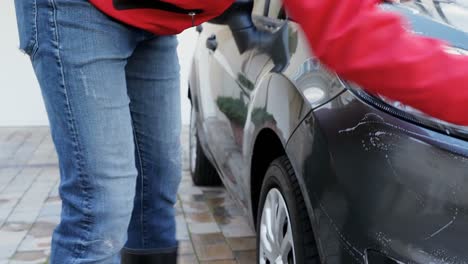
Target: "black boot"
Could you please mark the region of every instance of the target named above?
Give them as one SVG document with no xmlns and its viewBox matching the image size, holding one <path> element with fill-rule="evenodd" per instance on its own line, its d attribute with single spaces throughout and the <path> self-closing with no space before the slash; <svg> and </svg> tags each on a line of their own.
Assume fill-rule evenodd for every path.
<svg viewBox="0 0 468 264">
<path fill-rule="evenodd" d="M 152 253 L 138 253 L 134 251 L 130 251 L 125 249 L 123 249 L 121 253 L 121 264 L 177 264 L 177 250 L 171 250 L 166 252 Z"/>
</svg>

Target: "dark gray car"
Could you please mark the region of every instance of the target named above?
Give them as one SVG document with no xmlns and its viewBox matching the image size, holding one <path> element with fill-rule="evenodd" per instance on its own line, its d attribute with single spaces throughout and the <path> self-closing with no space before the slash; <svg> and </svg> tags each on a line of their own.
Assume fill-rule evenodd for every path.
<svg viewBox="0 0 468 264">
<path fill-rule="evenodd" d="M 369 95 L 358 87 L 343 80 L 321 65 L 310 52 L 299 26 L 285 12 L 279 0 L 238 1 L 221 17 L 197 28 L 200 33 L 192 68 L 189 95 L 193 105 L 191 128 L 191 166 L 194 182 L 200 185 L 213 185 L 221 182 L 245 210 L 258 234 L 258 263 L 341 263 L 417 263 L 422 264 L 441 263 L 468 264 L 468 157 L 467 128 L 454 126 L 429 117 L 409 107 L 380 96 Z M 414 0 L 399 4 L 382 4 L 381 8 L 391 12 L 397 12 L 406 17 L 415 33 L 442 39 L 454 44 L 447 52 L 465 53 L 468 46 L 468 0 L 450 1 Z"/>
</svg>

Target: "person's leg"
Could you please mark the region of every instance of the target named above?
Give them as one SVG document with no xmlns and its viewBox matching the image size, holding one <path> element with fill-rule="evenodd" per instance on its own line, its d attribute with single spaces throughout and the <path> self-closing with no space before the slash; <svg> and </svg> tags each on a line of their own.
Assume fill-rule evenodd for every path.
<svg viewBox="0 0 468 264">
<path fill-rule="evenodd" d="M 131 101 L 130 106 L 135 135 L 137 166 L 139 172 L 134 209 L 128 233 L 128 241 L 123 252 L 141 254 L 174 254 L 177 249 L 174 206 L 181 175 L 181 155 L 180 136 L 181 124 L 180 115 L 179 64 L 176 50 L 177 46 L 177 40 L 175 36 L 165 36 L 153 37 L 141 42 L 130 59 L 126 68 L 128 92 Z"/>
<path fill-rule="evenodd" d="M 126 63 L 143 34 L 113 21 L 99 12 L 85 0 L 37 0 L 31 1 L 17 0 L 34 6 L 35 21 L 37 21 L 38 47 L 37 52 L 31 54 L 34 68 L 40 84 L 50 121 L 52 135 L 58 153 L 61 177 L 60 194 L 63 202 L 61 220 L 53 235 L 50 264 L 107 263 L 119 263 L 119 253 L 127 238 L 127 230 L 132 211 L 137 173 L 135 164 L 133 131 L 126 85 L 125 69 Z"/>
</svg>

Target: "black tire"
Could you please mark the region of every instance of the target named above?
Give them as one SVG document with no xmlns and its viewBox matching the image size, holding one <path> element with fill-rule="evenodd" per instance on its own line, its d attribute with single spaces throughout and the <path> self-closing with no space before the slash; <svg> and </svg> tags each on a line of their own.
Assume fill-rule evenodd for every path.
<svg viewBox="0 0 468 264">
<path fill-rule="evenodd" d="M 216 186 L 221 185 L 221 181 L 219 175 L 216 170 L 206 156 L 201 146 L 197 131 L 196 120 L 195 112 L 192 107 L 191 121 L 190 132 L 190 145 L 189 156 L 190 170 L 194 184 L 197 186 Z M 192 150 L 192 146 L 196 148 L 195 150 Z M 197 156 L 193 157 L 194 153 Z"/>
<path fill-rule="evenodd" d="M 293 240 L 296 260 L 295 264 L 320 264 L 320 259 L 312 228 L 305 204 L 297 179 L 288 158 L 284 156 L 282 156 L 271 163 L 267 171 L 262 185 L 257 216 L 257 260 L 259 263 L 260 257 L 260 230 L 262 214 L 267 195 L 271 190 L 275 188 L 280 192 L 284 199 L 289 215 L 292 228 Z"/>
</svg>

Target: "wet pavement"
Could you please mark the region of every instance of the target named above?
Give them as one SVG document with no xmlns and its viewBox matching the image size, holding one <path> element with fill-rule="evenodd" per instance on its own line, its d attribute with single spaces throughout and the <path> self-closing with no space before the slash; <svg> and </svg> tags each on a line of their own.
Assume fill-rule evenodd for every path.
<svg viewBox="0 0 468 264">
<path fill-rule="evenodd" d="M 45 127 L 35 127 L 33 128 L 0 128 L 0 264 L 45 263 L 50 252 L 50 240 L 51 234 L 59 220 L 61 204 L 57 190 L 59 175 L 56 156 L 49 133 L 49 129 Z M 210 263 L 215 264 L 246 264 L 255 263 L 255 235 L 242 211 L 227 194 L 223 187 L 209 188 L 200 188 L 193 186 L 188 169 L 188 131 L 185 127 L 182 139 L 184 150 L 184 165 L 183 178 L 179 192 L 179 198 L 176 205 L 177 213 L 177 236 L 180 241 L 179 263 L 184 264 Z"/>
</svg>

